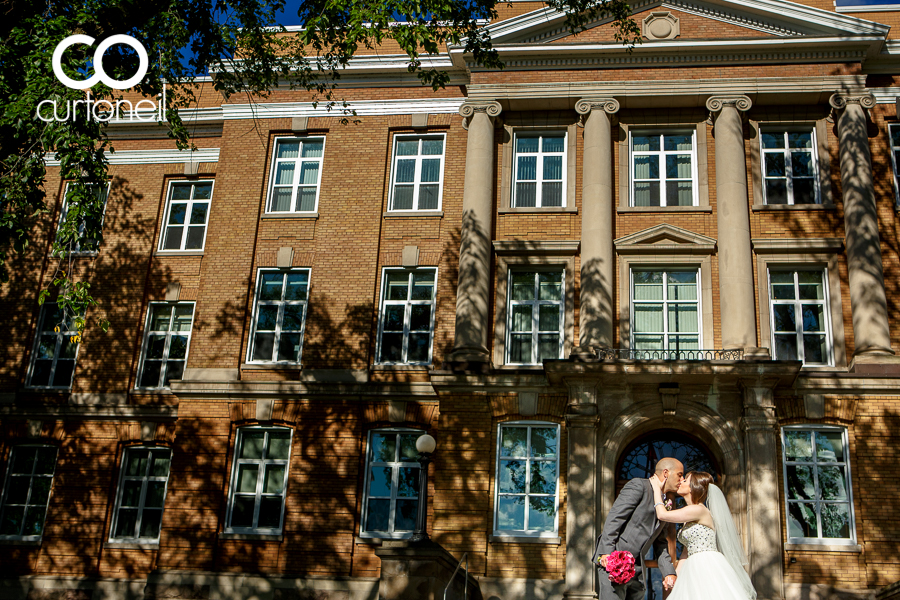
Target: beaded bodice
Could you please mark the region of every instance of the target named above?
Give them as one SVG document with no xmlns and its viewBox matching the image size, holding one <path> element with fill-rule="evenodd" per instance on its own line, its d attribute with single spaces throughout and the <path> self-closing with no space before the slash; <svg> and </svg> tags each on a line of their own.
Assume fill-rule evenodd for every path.
<svg viewBox="0 0 900 600">
<path fill-rule="evenodd" d="M 709 551 L 717 551 L 716 536 L 715 530 L 712 529 L 695 521 L 684 525 L 678 534 L 678 540 L 687 547 L 689 556 L 697 553 Z"/>
</svg>

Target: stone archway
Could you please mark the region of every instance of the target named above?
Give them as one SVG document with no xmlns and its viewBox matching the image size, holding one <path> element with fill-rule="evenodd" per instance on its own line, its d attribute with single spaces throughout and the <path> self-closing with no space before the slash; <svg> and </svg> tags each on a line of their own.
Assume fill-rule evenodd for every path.
<svg viewBox="0 0 900 600">
<path fill-rule="evenodd" d="M 627 481 L 634 478 L 645 478 L 652 475 L 657 461 L 664 456 L 668 456 L 679 459 L 684 466 L 686 472 L 694 470 L 708 472 L 717 478 L 721 470 L 715 456 L 704 443 L 690 433 L 680 430 L 667 428 L 654 430 L 635 439 L 621 452 L 616 469 L 616 492 L 618 493 Z"/>
</svg>

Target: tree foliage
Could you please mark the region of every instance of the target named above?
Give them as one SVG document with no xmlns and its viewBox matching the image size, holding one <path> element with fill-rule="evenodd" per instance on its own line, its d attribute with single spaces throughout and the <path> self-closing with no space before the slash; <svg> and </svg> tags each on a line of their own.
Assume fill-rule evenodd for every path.
<svg viewBox="0 0 900 600">
<path fill-rule="evenodd" d="M 50 60 L 58 43 L 72 34 L 89 35 L 98 43 L 112 35 L 127 34 L 137 39 L 149 52 L 149 72 L 133 91 L 154 99 L 167 87 L 166 116 L 172 137 L 181 148 L 191 145 L 189 133 L 177 111 L 195 103 L 200 89 L 195 77 L 208 73 L 213 88 L 225 98 L 238 94 L 260 99 L 280 85 L 309 90 L 324 102 L 339 100 L 339 74 L 357 52 L 393 40 L 409 57 L 409 71 L 417 73 L 423 84 L 438 89 L 448 82 L 448 72 L 423 67 L 422 57 L 440 53 L 448 44 L 464 48 L 477 62 L 491 69 L 504 67 L 484 23 L 497 17 L 498 0 L 304 0 L 296 7 L 277 0 L 0 0 L 0 95 L 4 100 L 0 129 L 0 279 L 8 282 L 10 253 L 22 253 L 32 241 L 35 221 L 51 209 L 46 202 L 46 157 L 59 159 L 61 178 L 68 182 L 67 213 L 51 246 L 56 268 L 50 288 L 42 291 L 39 302 L 53 296 L 67 314 L 86 315 L 95 304 L 88 282 L 76 275 L 75 250 L 101 241 L 105 194 L 96 192 L 107 184 L 108 153 L 115 152 L 100 121 L 84 118 L 45 122 L 35 116 L 42 100 L 55 100 L 58 106 L 85 99 L 85 91 L 65 87 L 54 75 Z M 640 36 L 625 0 L 547 0 L 547 4 L 567 14 L 567 24 L 575 33 L 597 18 L 613 18 L 617 40 L 632 45 Z M 138 70 L 138 56 L 126 47 L 117 44 L 104 53 L 103 69 L 112 79 L 126 80 Z M 90 74 L 94 46 L 74 45 L 63 55 L 62 67 L 69 77 L 80 81 Z M 305 29 L 288 33 L 277 22 L 284 10 L 296 11 Z M 119 100 L 123 94 L 100 83 L 88 90 L 92 100 Z M 79 319 L 81 335 L 88 320 Z"/>
</svg>

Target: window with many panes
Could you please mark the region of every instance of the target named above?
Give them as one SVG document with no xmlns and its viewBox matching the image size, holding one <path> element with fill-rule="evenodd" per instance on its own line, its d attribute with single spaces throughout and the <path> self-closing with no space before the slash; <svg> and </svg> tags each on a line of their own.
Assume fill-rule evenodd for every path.
<svg viewBox="0 0 900 600">
<path fill-rule="evenodd" d="M 159 247 L 159 251 L 198 251 L 204 249 L 213 187 L 213 181 L 186 182 L 178 181 L 170 184 L 165 216 Z"/>
<path fill-rule="evenodd" d="M 773 205 L 814 204 L 820 203 L 815 127 L 788 130 L 763 128 L 760 133 L 763 163 L 764 192 L 766 204 Z"/>
<path fill-rule="evenodd" d="M 699 270 L 632 270 L 632 347 L 637 350 L 689 351 L 700 349 L 701 335 L 699 288 Z M 653 357 L 664 358 L 668 355 L 664 353 Z"/>
<path fill-rule="evenodd" d="M 361 534 L 372 537 L 405 537 L 415 530 L 417 512 L 420 468 L 417 458 L 416 441 L 424 432 L 414 430 L 393 429 L 370 431 L 366 464 L 366 477 Z"/>
<path fill-rule="evenodd" d="M 55 303 L 45 302 L 41 308 L 39 323 L 28 382 L 28 386 L 67 389 L 71 387 L 79 346 L 77 329 L 74 322 L 75 317 L 62 309 Z"/>
<path fill-rule="evenodd" d="M 282 528 L 285 496 L 290 458 L 292 429 L 284 428 L 253 428 L 239 428 L 232 474 L 227 521 L 229 530 L 237 532 L 243 531 L 257 533 L 280 533 Z"/>
<path fill-rule="evenodd" d="M 261 270 L 259 276 L 257 286 L 257 294 L 249 360 L 253 362 L 272 362 L 295 363 L 300 362 L 309 285 L 309 270 Z"/>
<path fill-rule="evenodd" d="M 99 247 L 99 238 L 95 237 L 86 237 L 85 234 L 87 227 L 87 220 L 83 215 L 75 218 L 77 218 L 77 238 L 71 241 L 69 246 L 72 253 L 84 254 L 97 252 Z M 70 212 L 70 201 L 74 192 L 74 187 L 71 183 L 67 183 L 64 191 L 60 217 L 57 231 L 57 235 L 68 217 Z M 100 227 L 102 228 L 103 221 L 109 189 L 108 183 L 106 186 L 88 186 L 87 192 L 94 194 L 94 197 L 99 199 L 102 193 L 103 213 L 101 214 Z M 57 241 L 64 241 L 59 239 Z"/>
<path fill-rule="evenodd" d="M 125 449 L 117 495 L 110 540 L 117 541 L 158 542 L 170 468 L 171 452 L 168 448 L 152 447 L 131 447 Z"/>
<path fill-rule="evenodd" d="M 900 124 L 893 124 L 889 125 L 891 149 L 891 158 L 893 167 L 895 196 L 896 201 L 900 206 Z"/>
<path fill-rule="evenodd" d="M 554 536 L 558 531 L 559 426 L 551 423 L 523 422 L 500 424 L 498 443 L 494 529 L 495 533 L 532 536 Z"/>
<path fill-rule="evenodd" d="M 855 532 L 847 433 L 844 427 L 814 426 L 793 426 L 782 428 L 782 438 L 785 494 L 788 530 L 788 536 L 793 542 L 846 543 L 855 543 Z"/>
<path fill-rule="evenodd" d="M 637 207 L 696 206 L 698 201 L 695 130 L 685 131 L 629 131 L 631 160 L 631 205 Z"/>
<path fill-rule="evenodd" d="M 510 270 L 509 277 L 507 364 L 539 364 L 545 359 L 557 359 L 561 357 L 563 340 L 564 312 L 564 271 L 518 271 Z"/>
<path fill-rule="evenodd" d="M 161 388 L 168 387 L 171 380 L 180 380 L 183 375 L 191 338 L 194 303 L 150 303 L 147 324 L 144 340 L 140 373 L 137 388 Z"/>
<path fill-rule="evenodd" d="M 320 187 L 325 137 L 311 137 L 309 138 L 280 138 L 276 140 L 272 169 L 272 179 L 267 213 L 316 212 Z"/>
<path fill-rule="evenodd" d="M 515 179 L 513 189 L 513 207 L 560 207 L 564 205 L 564 196 L 566 185 L 566 132 L 553 132 L 540 134 L 536 133 L 517 133 L 515 140 Z"/>
<path fill-rule="evenodd" d="M 57 447 L 43 445 L 20 445 L 12 447 L 0 510 L 0 538 L 28 540 L 39 540 L 44 530 L 45 519 L 50 495 L 57 457 Z"/>
<path fill-rule="evenodd" d="M 445 137 L 441 135 L 415 136 L 399 135 L 394 138 L 394 157 L 392 169 L 391 211 L 408 210 L 439 210 L 441 206 L 442 185 L 443 179 Z"/>
<path fill-rule="evenodd" d="M 769 278 L 771 326 L 775 360 L 800 360 L 806 365 L 832 365 L 832 347 L 826 284 L 824 270 L 769 270 Z"/>
<path fill-rule="evenodd" d="M 436 274 L 436 269 L 386 269 L 383 275 L 381 316 L 379 328 L 378 362 L 385 363 L 427 364 L 431 362 Z"/>
</svg>

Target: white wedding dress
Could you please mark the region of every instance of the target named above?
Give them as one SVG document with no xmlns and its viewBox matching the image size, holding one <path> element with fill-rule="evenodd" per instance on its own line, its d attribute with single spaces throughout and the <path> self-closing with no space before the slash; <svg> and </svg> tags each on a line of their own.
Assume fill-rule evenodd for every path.
<svg viewBox="0 0 900 600">
<path fill-rule="evenodd" d="M 674 588 L 667 600 L 748 600 L 750 596 L 740 578 L 723 554 L 717 550 L 716 531 L 695 521 L 684 525 L 678 535 L 678 540 L 687 548 L 689 556 L 680 567 Z"/>
</svg>

